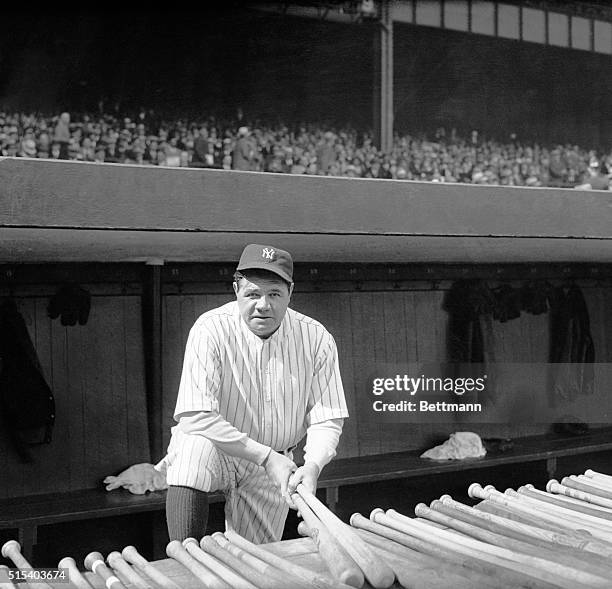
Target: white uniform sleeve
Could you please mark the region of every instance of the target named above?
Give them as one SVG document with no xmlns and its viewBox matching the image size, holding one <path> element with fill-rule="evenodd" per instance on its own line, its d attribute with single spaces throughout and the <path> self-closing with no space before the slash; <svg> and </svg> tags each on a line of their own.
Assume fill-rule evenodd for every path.
<svg viewBox="0 0 612 589">
<path fill-rule="evenodd" d="M 304 458 L 304 462 L 313 462 L 319 467 L 319 474 L 324 466 L 328 464 L 336 455 L 336 450 L 342 430 L 344 419 L 332 419 L 311 425 L 307 430 L 307 433 Z"/>
<path fill-rule="evenodd" d="M 308 413 L 306 417 L 306 426 L 310 427 L 314 424 L 329 420 L 349 417 L 338 362 L 338 356 L 335 342 L 331 334 L 325 332 L 315 365 L 315 372 L 309 397 L 308 408 Z"/>
<path fill-rule="evenodd" d="M 218 411 L 219 406 L 218 397 L 221 379 L 221 368 L 215 334 L 215 322 L 210 320 L 204 324 L 197 322 L 190 331 L 186 345 L 183 365 L 174 415 L 174 419 L 178 421 L 182 413 L 197 411 Z"/>
<path fill-rule="evenodd" d="M 260 465 L 264 462 L 270 452 L 271 448 L 257 442 L 237 429 L 216 412 L 191 412 L 182 414 L 176 427 L 184 433 L 204 436 L 227 455 L 246 459 Z"/>
</svg>

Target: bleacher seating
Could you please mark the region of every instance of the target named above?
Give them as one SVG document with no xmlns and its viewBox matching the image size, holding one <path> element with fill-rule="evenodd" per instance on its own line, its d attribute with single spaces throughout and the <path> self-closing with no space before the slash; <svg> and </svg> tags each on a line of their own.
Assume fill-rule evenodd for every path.
<svg viewBox="0 0 612 589">
<path fill-rule="evenodd" d="M 455 130 L 438 129 L 431 138 L 421 133 L 397 135 L 389 152 L 378 151 L 369 133 L 350 128 L 337 128 L 320 123 L 289 125 L 261 121 L 223 120 L 211 116 L 188 120 L 165 118 L 152 111 L 143 109 L 135 115 L 69 113 L 47 116 L 36 114 L 0 112 L 0 155 L 9 157 L 59 158 L 84 161 L 155 165 L 173 167 L 204 167 L 245 169 L 269 172 L 498 185 L 572 187 L 578 185 L 586 178 L 589 165 L 596 161 L 604 175 L 612 170 L 612 151 L 607 153 L 574 145 L 541 145 L 522 142 L 513 135 L 505 141 L 483 138 L 474 130 L 469 138 L 460 137 Z M 245 155 L 239 159 L 234 156 L 237 144 Z M 61 117 L 68 121 L 68 132 L 62 130 Z M 240 128 L 248 128 L 248 134 L 240 138 Z"/>
</svg>

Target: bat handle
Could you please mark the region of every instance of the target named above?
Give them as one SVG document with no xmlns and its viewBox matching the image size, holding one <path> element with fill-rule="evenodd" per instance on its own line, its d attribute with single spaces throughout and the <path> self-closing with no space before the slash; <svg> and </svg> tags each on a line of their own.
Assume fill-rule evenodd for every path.
<svg viewBox="0 0 612 589">
<path fill-rule="evenodd" d="M 138 551 L 135 547 L 130 545 L 125 547 L 122 551 L 122 555 L 125 560 L 129 562 L 138 566 L 147 566 L 148 562 Z"/>
<path fill-rule="evenodd" d="M 123 583 L 113 573 L 111 569 L 105 564 L 103 555 L 99 552 L 93 551 L 86 556 L 84 562 L 85 566 L 103 579 L 104 579 L 107 589 L 126 589 Z"/>
<path fill-rule="evenodd" d="M 468 489 L 468 495 L 472 498 L 483 499 L 483 500 L 488 498 L 488 494 L 479 483 L 472 483 Z"/>
<path fill-rule="evenodd" d="M 1 553 L 3 557 L 9 559 L 19 568 L 31 568 L 30 564 L 21 553 L 21 547 L 19 543 L 15 540 L 9 540 L 2 546 Z"/>
<path fill-rule="evenodd" d="M 67 568 L 71 584 L 78 589 L 91 589 L 91 585 L 82 574 L 79 569 L 73 557 L 64 557 L 59 561 L 58 566 L 60 568 Z"/>
</svg>

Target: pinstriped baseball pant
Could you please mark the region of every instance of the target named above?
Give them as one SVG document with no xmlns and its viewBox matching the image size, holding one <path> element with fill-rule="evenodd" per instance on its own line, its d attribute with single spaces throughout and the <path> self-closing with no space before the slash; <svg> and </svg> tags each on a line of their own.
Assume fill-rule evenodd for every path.
<svg viewBox="0 0 612 589">
<path fill-rule="evenodd" d="M 279 490 L 268 477 L 264 468 L 247 460 L 230 456 L 217 449 L 212 442 L 203 436 L 174 431 L 168 450 L 167 463 L 167 485 L 185 486 L 207 492 L 222 491 L 225 496 L 225 524 L 227 529 L 232 529 L 252 542 L 261 543 L 281 540 L 288 511 L 288 505 L 282 497 Z"/>
</svg>

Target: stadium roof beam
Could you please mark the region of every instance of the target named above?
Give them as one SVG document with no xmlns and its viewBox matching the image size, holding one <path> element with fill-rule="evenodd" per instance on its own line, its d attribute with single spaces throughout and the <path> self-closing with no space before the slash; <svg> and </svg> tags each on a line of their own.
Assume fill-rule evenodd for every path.
<svg viewBox="0 0 612 589">
<path fill-rule="evenodd" d="M 491 0 L 481 0 L 477 2 L 469 0 L 394 0 L 391 4 L 393 21 L 415 25 L 488 36 L 557 47 L 612 55 L 612 12 L 608 6 L 597 11 L 592 7 L 588 12 L 578 3 L 560 5 L 548 2 L 506 0 L 502 2 Z"/>
<path fill-rule="evenodd" d="M 257 4 L 255 8 L 262 11 L 278 13 L 283 15 L 317 19 L 345 23 L 353 23 L 358 22 L 365 18 L 374 18 L 378 15 L 377 4 L 372 0 L 351 0 L 353 1 L 303 2 L 262 2 Z"/>
<path fill-rule="evenodd" d="M 429 27 L 556 47 L 612 55 L 612 11 L 609 7 L 576 3 L 560 5 L 542 0 L 478 0 L 365 0 L 314 2 L 303 0 L 296 2 L 272 2 L 257 4 L 258 9 L 299 17 L 306 17 L 351 24 L 367 18 L 379 23 L 373 38 L 374 62 L 373 89 L 373 118 L 374 142 L 381 150 L 390 150 L 393 138 L 393 71 L 393 23 L 404 23 L 421 27 Z"/>
</svg>

